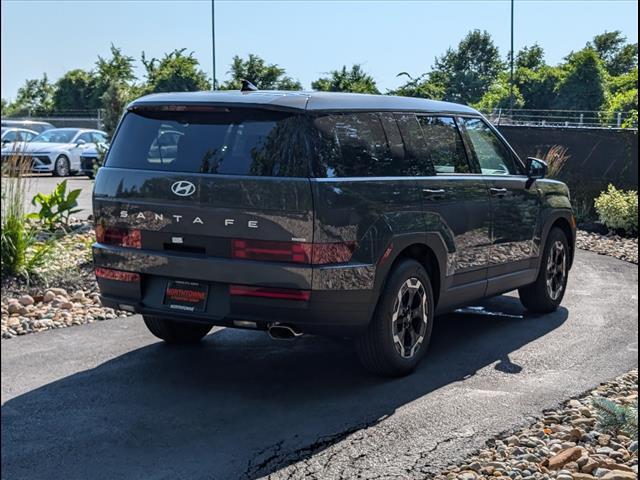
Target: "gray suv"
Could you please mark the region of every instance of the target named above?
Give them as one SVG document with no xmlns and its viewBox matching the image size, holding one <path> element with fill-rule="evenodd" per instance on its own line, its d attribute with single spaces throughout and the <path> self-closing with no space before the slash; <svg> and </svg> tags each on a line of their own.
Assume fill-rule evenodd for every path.
<svg viewBox="0 0 640 480">
<path fill-rule="evenodd" d="M 307 92 L 244 91 L 159 94 L 142 97 L 129 105 L 96 178 L 93 198 L 97 240 L 92 250 L 103 303 L 114 308 L 141 313 L 151 333 L 171 344 L 200 341 L 214 325 L 268 331 L 273 338 L 292 338 L 305 333 L 352 336 L 364 366 L 379 374 L 396 376 L 411 373 L 427 349 L 436 314 L 518 288 L 523 305 L 532 312 L 553 312 L 562 300 L 574 254 L 576 225 L 565 184 L 545 178 L 546 164 L 533 158 L 522 161 L 487 120 L 473 108 L 449 103 L 403 97 Z"/>
</svg>

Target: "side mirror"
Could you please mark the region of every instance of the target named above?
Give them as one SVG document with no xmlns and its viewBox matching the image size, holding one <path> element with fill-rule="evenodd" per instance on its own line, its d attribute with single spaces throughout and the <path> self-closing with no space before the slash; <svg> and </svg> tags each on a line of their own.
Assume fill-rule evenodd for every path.
<svg viewBox="0 0 640 480">
<path fill-rule="evenodd" d="M 548 170 L 548 166 L 546 162 L 537 158 L 529 157 L 528 160 L 528 170 L 527 174 L 530 179 L 540 179 L 544 178 L 547 174 Z"/>
<path fill-rule="evenodd" d="M 76 147 L 77 145 L 78 147 L 86 144 L 86 141 L 82 139 L 78 139 L 76 143 Z"/>
</svg>

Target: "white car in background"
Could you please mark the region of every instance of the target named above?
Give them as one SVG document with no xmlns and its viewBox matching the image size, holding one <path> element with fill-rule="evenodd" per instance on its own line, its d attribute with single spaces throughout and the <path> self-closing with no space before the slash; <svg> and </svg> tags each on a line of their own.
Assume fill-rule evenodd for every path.
<svg viewBox="0 0 640 480">
<path fill-rule="evenodd" d="M 1 127 L 1 139 L 2 145 L 15 142 L 27 142 L 29 141 L 38 135 L 38 132 L 29 129 L 21 128 Z"/>
<path fill-rule="evenodd" d="M 32 162 L 31 171 L 38 173 L 45 173 L 49 172 L 56 176 L 64 177 L 82 170 L 80 156 L 85 149 L 94 148 L 97 144 L 107 148 L 107 134 L 103 131 L 90 129 L 72 128 L 54 128 L 46 131 L 33 138 L 30 142 L 8 144 L 2 148 L 2 154 L 3 160 L 10 155 L 17 152 L 24 157 L 30 157 Z"/>
</svg>

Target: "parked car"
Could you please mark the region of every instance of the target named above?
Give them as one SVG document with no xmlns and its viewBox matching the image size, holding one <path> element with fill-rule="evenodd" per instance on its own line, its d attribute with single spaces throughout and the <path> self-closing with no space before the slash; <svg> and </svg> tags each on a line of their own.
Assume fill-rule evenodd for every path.
<svg viewBox="0 0 640 480">
<path fill-rule="evenodd" d="M 62 128 L 48 130 L 40 134 L 27 143 L 18 145 L 17 143 L 9 144 L 3 147 L 2 152 L 3 158 L 20 149 L 22 156 L 31 157 L 32 163 L 32 171 L 39 173 L 51 172 L 55 176 L 63 177 L 81 171 L 80 155 L 83 150 L 94 147 L 98 143 L 106 146 L 107 138 L 107 133 L 98 130 L 74 128 Z"/>
<path fill-rule="evenodd" d="M 566 184 L 545 178 L 547 164 L 534 158 L 523 162 L 498 132 L 479 112 L 466 106 L 415 98 L 374 95 L 258 91 L 160 94 L 140 98 L 129 105 L 96 179 L 93 196 L 97 241 L 92 250 L 103 305 L 141 313 L 150 332 L 169 343 L 190 343 L 202 339 L 214 325 L 268 331 L 273 338 L 286 339 L 308 333 L 352 336 L 360 359 L 369 370 L 385 375 L 405 375 L 413 370 L 428 347 L 435 315 L 516 289 L 525 308 L 537 313 L 556 311 L 563 298 L 575 249 L 576 225 Z M 163 140 L 175 142 L 172 149 Z"/>
<path fill-rule="evenodd" d="M 80 174 L 85 175 L 91 179 L 93 179 L 95 175 L 95 170 L 100 167 L 100 160 L 101 156 L 98 151 L 94 146 L 83 151 L 80 155 L 80 159 L 81 167 Z"/>
<path fill-rule="evenodd" d="M 47 130 L 55 128 L 51 123 L 45 122 L 26 120 L 11 120 L 1 119 L 1 127 L 23 128 L 41 133 Z"/>
<path fill-rule="evenodd" d="M 1 141 L 2 145 L 15 142 L 27 142 L 29 141 L 38 135 L 37 131 L 21 128 L 1 127 Z"/>
</svg>

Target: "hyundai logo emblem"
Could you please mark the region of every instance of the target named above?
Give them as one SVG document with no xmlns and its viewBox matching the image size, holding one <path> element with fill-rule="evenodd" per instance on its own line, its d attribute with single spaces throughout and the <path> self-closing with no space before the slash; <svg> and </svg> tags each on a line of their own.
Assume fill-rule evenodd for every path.
<svg viewBox="0 0 640 480">
<path fill-rule="evenodd" d="M 172 184 L 171 188 L 172 192 L 176 195 L 185 197 L 193 194 L 196 190 L 196 186 L 192 183 L 188 181 L 178 181 Z"/>
</svg>

